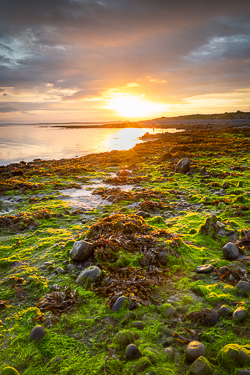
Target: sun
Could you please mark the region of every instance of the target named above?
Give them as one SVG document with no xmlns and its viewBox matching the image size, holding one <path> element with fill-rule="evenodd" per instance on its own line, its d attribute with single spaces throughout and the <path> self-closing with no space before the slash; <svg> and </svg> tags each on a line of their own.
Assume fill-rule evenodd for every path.
<svg viewBox="0 0 250 375">
<path fill-rule="evenodd" d="M 102 108 L 114 110 L 117 114 L 123 117 L 130 118 L 138 118 L 147 117 L 153 115 L 162 115 L 162 111 L 166 111 L 166 105 L 148 101 L 148 100 L 144 99 L 144 95 L 138 97 L 138 96 L 126 94 L 117 94 L 114 97 L 107 99 L 108 104 Z"/>
</svg>

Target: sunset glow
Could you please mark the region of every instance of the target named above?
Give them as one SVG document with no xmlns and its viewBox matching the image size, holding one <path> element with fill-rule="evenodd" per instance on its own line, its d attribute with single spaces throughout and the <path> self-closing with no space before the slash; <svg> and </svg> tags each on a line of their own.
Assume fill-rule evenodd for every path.
<svg viewBox="0 0 250 375">
<path fill-rule="evenodd" d="M 2 3 L 0 17 L 0 123 L 19 123 L 108 121 L 129 119 L 142 120 L 149 118 L 175 116 L 201 113 L 206 114 L 241 111 L 250 111 L 250 2 L 246 0 L 231 1 L 221 0 L 217 2 L 192 0 L 191 3 L 184 0 L 174 2 L 141 0 L 66 0 L 62 1 L 10 0 Z"/>
<path fill-rule="evenodd" d="M 162 113 L 167 111 L 167 105 L 163 105 L 161 104 L 148 101 L 143 96 L 139 97 L 132 95 L 120 95 L 108 100 L 108 105 L 103 107 L 104 108 L 114 110 L 119 116 L 127 118 L 139 118 L 151 116 L 156 116 Z"/>
</svg>

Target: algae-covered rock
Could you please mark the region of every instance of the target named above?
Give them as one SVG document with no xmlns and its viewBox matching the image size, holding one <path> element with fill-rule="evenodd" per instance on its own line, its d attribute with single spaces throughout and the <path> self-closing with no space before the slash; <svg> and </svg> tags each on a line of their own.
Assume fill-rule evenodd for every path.
<svg viewBox="0 0 250 375">
<path fill-rule="evenodd" d="M 161 216 L 154 216 L 150 221 L 151 224 L 165 224 L 165 221 L 163 217 Z"/>
<path fill-rule="evenodd" d="M 190 368 L 190 375 L 212 375 L 213 373 L 211 366 L 209 362 L 205 357 L 201 356 L 195 360 L 192 364 Z"/>
<path fill-rule="evenodd" d="M 2 370 L 1 375 L 20 375 L 19 373 L 15 368 L 11 367 L 6 367 Z"/>
<path fill-rule="evenodd" d="M 132 343 L 136 340 L 135 339 L 134 333 L 128 330 L 125 330 L 118 332 L 114 338 L 113 339 L 113 343 L 119 348 L 123 348 Z"/>
<path fill-rule="evenodd" d="M 193 341 L 189 343 L 186 348 L 186 359 L 191 362 L 193 362 L 198 358 L 201 356 L 206 357 L 206 346 L 202 343 L 198 341 Z"/>
<path fill-rule="evenodd" d="M 244 306 L 240 306 L 234 311 L 233 315 L 233 319 L 235 319 L 241 321 L 245 320 L 247 316 L 247 310 Z"/>
<path fill-rule="evenodd" d="M 164 303 L 164 304 L 160 306 L 158 310 L 162 316 L 166 317 L 170 317 L 175 315 L 176 313 L 176 309 L 169 303 Z"/>
<path fill-rule="evenodd" d="M 85 241 L 76 241 L 74 244 L 72 249 L 69 254 L 72 260 L 82 262 L 86 260 L 93 254 L 94 250 L 94 249 L 93 245 Z"/>
<path fill-rule="evenodd" d="M 218 360 L 225 364 L 230 365 L 230 362 L 234 362 L 236 364 L 242 364 L 245 362 L 250 360 L 250 347 L 247 348 L 243 346 L 236 344 L 229 344 L 227 345 L 226 345 L 219 351 L 218 356 Z"/>
<path fill-rule="evenodd" d="M 227 305 L 223 305 L 219 308 L 218 312 L 220 316 L 224 317 L 231 316 L 233 313 L 232 309 L 228 306 Z"/>
<path fill-rule="evenodd" d="M 250 292 L 250 283 L 247 281 L 242 280 L 237 284 L 237 288 L 240 293 L 246 295 Z"/>
<path fill-rule="evenodd" d="M 101 273 L 101 269 L 99 267 L 95 266 L 90 266 L 92 267 L 89 267 L 82 272 L 81 273 L 78 277 L 76 281 L 77 284 L 81 284 L 82 285 L 86 283 L 88 279 L 91 282 L 97 282 L 99 278 Z"/>
<path fill-rule="evenodd" d="M 207 218 L 206 219 L 205 223 L 200 225 L 197 232 L 208 235 L 214 239 L 216 239 L 218 233 L 220 229 L 220 227 L 216 224 L 217 222 L 217 217 L 214 215 L 212 215 Z"/>
</svg>

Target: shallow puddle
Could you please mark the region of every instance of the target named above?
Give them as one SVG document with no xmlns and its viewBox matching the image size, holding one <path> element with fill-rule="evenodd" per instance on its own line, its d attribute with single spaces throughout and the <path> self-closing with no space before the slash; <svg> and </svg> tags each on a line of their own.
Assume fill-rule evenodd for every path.
<svg viewBox="0 0 250 375">
<path fill-rule="evenodd" d="M 61 199 L 70 203 L 74 207 L 79 208 L 83 208 L 89 210 L 96 208 L 99 206 L 111 205 L 112 203 L 105 199 L 102 199 L 101 196 L 92 194 L 93 190 L 102 187 L 109 188 L 113 188 L 114 186 L 108 183 L 100 182 L 101 180 L 94 179 L 90 181 L 94 184 L 82 185 L 82 189 L 72 189 L 58 190 L 62 194 L 60 197 Z M 133 189 L 135 185 L 119 185 L 120 190 L 125 191 L 129 191 Z"/>
</svg>

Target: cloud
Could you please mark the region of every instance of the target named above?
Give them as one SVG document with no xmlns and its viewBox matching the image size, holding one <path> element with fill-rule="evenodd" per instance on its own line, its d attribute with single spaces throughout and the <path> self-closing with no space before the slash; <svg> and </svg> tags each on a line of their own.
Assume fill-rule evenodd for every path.
<svg viewBox="0 0 250 375">
<path fill-rule="evenodd" d="M 16 105 L 24 112 L 39 110 L 49 111 L 59 101 L 68 109 L 73 103 L 100 100 L 108 90 L 116 88 L 121 92 L 143 95 L 155 102 L 180 102 L 183 98 L 220 92 L 233 92 L 250 86 L 250 2 L 245 0 L 231 1 L 219 0 L 180 0 L 173 2 L 162 0 L 78 0 L 45 0 L 41 1 L 27 0 L 6 0 L 1 3 L 0 26 L 0 72 L 1 92 L 7 92 L 11 103 L 19 103 L 21 96 L 27 104 Z M 34 106 L 30 100 L 30 94 L 43 106 Z M 7 87 L 14 87 L 11 96 Z M 2 96 L 6 107 L 6 96 Z"/>
<path fill-rule="evenodd" d="M 2 105 L 0 102 L 0 111 L 1 113 L 14 112 L 19 111 L 19 109 L 11 105 Z"/>
</svg>

